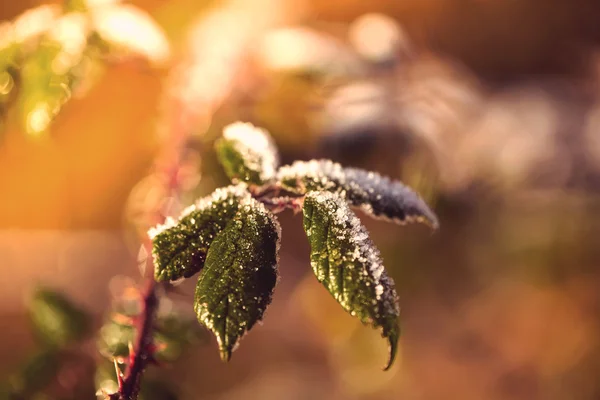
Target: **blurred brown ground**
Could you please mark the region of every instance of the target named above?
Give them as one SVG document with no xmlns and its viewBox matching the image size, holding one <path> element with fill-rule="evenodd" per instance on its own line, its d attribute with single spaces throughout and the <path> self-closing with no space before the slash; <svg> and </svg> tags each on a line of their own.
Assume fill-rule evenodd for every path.
<svg viewBox="0 0 600 400">
<path fill-rule="evenodd" d="M 239 56 L 231 88 L 197 122 L 207 139 L 229 120 L 248 118 L 271 129 L 286 159 L 325 156 L 392 175 L 418 188 L 434 205 L 441 219 L 442 231 L 432 236 L 419 227 L 399 227 L 364 219 L 398 285 L 403 317 L 400 361 L 390 373 L 381 372 L 386 348 L 376 332 L 361 327 L 341 310 L 309 274 L 308 251 L 298 219 L 283 214 L 282 278 L 264 323 L 245 338 L 229 365 L 220 363 L 214 343 L 197 347 L 165 372 L 180 384 L 184 399 L 487 399 L 594 400 L 600 397 L 600 253 L 596 242 L 600 231 L 600 80 L 600 3 L 594 0 L 502 1 L 498 0 L 310 1 L 279 2 L 283 15 L 265 17 L 260 28 L 244 27 L 258 36 L 276 26 L 306 25 L 338 39 L 354 19 L 370 11 L 391 16 L 404 30 L 414 51 L 400 67 L 360 69 L 358 74 L 334 82 L 341 87 L 360 80 L 396 90 L 402 104 L 376 104 L 394 121 L 381 125 L 370 120 L 356 129 L 337 128 L 335 115 L 323 113 L 326 123 L 313 121 L 313 114 L 327 108 L 332 96 L 318 85 L 257 67 L 254 57 Z M 168 71 L 148 71 L 130 63 L 110 68 L 84 98 L 72 101 L 53 123 L 51 136 L 35 142 L 12 125 L 0 147 L 0 264 L 6 276 L 0 285 L 3 332 L 0 337 L 0 371 L 9 371 L 31 345 L 21 303 L 28 290 L 39 280 L 64 290 L 99 315 L 106 311 L 110 278 L 119 273 L 137 277 L 130 226 L 126 222 L 126 201 L 135 184 L 145 177 L 155 155 L 169 139 L 156 134 Z M 183 0 L 140 0 L 132 2 L 151 13 L 173 42 L 177 63 L 187 59 L 186 34 L 195 18 L 207 14 L 207 2 Z M 203 174 L 198 194 L 223 183 L 208 148 L 200 146 Z M 232 2 L 228 9 L 243 9 L 249 19 L 271 12 L 267 0 Z M 11 18 L 39 1 L 3 1 L 0 5 L 0 20 Z M 238 38 L 224 25 L 222 38 L 214 36 L 215 46 L 233 46 Z M 364 109 L 349 110 L 348 116 L 359 115 Z M 191 296 L 192 282 L 183 288 Z"/>
</svg>

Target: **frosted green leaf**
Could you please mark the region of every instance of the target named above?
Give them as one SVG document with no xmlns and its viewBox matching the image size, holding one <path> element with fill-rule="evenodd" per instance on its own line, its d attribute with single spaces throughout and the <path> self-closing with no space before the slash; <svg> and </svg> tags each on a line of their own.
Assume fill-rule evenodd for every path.
<svg viewBox="0 0 600 400">
<path fill-rule="evenodd" d="M 210 195 L 201 199 L 194 205 L 187 208 L 177 220 L 168 218 L 164 224 L 151 229 L 148 233 L 153 242 L 154 273 L 156 281 L 171 281 L 192 276 L 202 269 L 210 245 L 217 235 L 237 212 L 239 203 L 243 199 L 251 197 L 244 183 L 218 189 Z"/>
<path fill-rule="evenodd" d="M 219 160 L 223 166 L 228 177 L 235 181 L 241 181 L 261 185 L 273 179 L 275 176 L 279 161 L 277 150 L 271 137 L 265 130 L 256 127 L 249 123 L 236 122 L 225 127 L 222 138 L 216 142 L 216 150 Z"/>
<path fill-rule="evenodd" d="M 221 357 L 225 361 L 229 360 L 233 351 L 241 338 L 258 321 L 262 319 L 266 307 L 270 304 L 277 277 L 277 268 L 280 233 L 280 226 L 274 216 L 260 203 L 253 199 L 244 199 L 237 214 L 214 240 L 208 252 L 205 265 L 196 287 L 194 306 L 199 322 L 213 332 L 217 339 Z"/>
<path fill-rule="evenodd" d="M 392 180 L 377 173 L 354 168 L 345 168 L 340 165 L 329 160 L 313 160 L 311 161 L 298 161 L 288 166 L 284 166 L 279 169 L 277 178 L 285 189 L 297 193 L 303 194 L 309 191 L 327 191 L 337 193 L 353 205 L 359 207 L 368 214 L 372 216 L 387 219 L 399 223 L 404 223 L 414 221 L 424 222 L 434 228 L 438 228 L 438 220 L 434 213 L 415 191 L 398 181 Z"/>
<path fill-rule="evenodd" d="M 368 233 L 342 197 L 334 193 L 326 192 L 308 192 L 305 198 L 303 208 L 303 223 L 311 248 L 310 263 L 318 281 L 322 283 L 345 310 L 360 319 L 361 323 L 371 325 L 382 330 L 382 337 L 389 339 L 390 353 L 386 369 L 391 366 L 395 358 L 400 331 L 398 322 L 399 314 L 398 300 L 393 281 L 386 273 L 379 252 L 369 237 Z"/>
</svg>

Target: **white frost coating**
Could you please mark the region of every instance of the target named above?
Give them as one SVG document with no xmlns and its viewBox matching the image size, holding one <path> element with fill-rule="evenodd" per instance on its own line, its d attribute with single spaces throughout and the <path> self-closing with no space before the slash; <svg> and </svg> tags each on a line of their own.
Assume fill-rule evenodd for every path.
<svg viewBox="0 0 600 400">
<path fill-rule="evenodd" d="M 279 164 L 279 156 L 275 145 L 271 137 L 266 130 L 257 127 L 250 123 L 240 122 L 235 122 L 225 127 L 223 133 L 224 139 L 233 142 L 237 152 L 241 154 L 244 159 L 244 163 L 248 168 L 259 172 L 260 180 L 265 181 L 273 179 L 276 174 L 276 169 Z"/>
<path fill-rule="evenodd" d="M 245 208 L 250 209 L 260 215 L 265 216 L 274 227 L 276 231 L 277 235 L 276 250 L 276 264 L 279 264 L 279 253 L 281 242 L 281 227 L 279 222 L 275 215 L 271 211 L 266 208 L 264 204 L 254 199 L 249 195 L 243 198 L 240 202 L 240 208 Z"/>
<path fill-rule="evenodd" d="M 148 235 L 151 240 L 164 231 L 173 227 L 177 224 L 175 219 L 171 217 L 166 217 L 165 222 L 149 229 L 148 234 Z"/>
<path fill-rule="evenodd" d="M 278 179 L 305 178 L 309 178 L 326 183 L 331 180 L 336 180 L 339 182 L 345 182 L 345 176 L 343 168 L 341 165 L 330 160 L 311 160 L 309 161 L 296 161 L 290 165 L 282 166 L 278 172 Z M 325 171 L 327 171 L 328 179 L 325 175 Z"/>
<path fill-rule="evenodd" d="M 230 198 L 232 202 L 234 198 L 240 198 L 244 199 L 252 197 L 251 196 L 247 189 L 247 185 L 243 182 L 238 184 L 216 189 L 211 195 L 200 199 L 192 206 L 186 208 L 181 215 L 180 219 L 186 216 L 193 211 L 198 210 L 205 210 L 211 207 L 215 203 L 221 202 L 228 198 Z"/>
<path fill-rule="evenodd" d="M 352 168 L 344 168 L 341 164 L 328 160 L 312 160 L 310 161 L 297 161 L 290 165 L 282 166 L 277 172 L 277 181 L 288 182 L 295 180 L 299 182 L 307 181 L 315 183 L 311 186 L 318 186 L 319 190 L 334 191 L 370 216 L 402 225 L 412 222 L 419 222 L 424 223 L 437 230 L 439 224 L 436 216 L 415 191 L 399 182 L 371 171 L 367 172 Z M 402 216 L 390 214 L 390 210 L 385 209 L 390 206 L 403 209 Z M 380 191 L 386 191 L 388 207 L 383 204 L 384 197 Z M 308 188 L 301 186 L 291 189 L 303 192 Z M 315 190 L 309 186 L 308 189 Z"/>
<path fill-rule="evenodd" d="M 360 220 L 352 211 L 344 199 L 338 195 L 328 192 L 309 192 L 306 196 L 307 199 L 312 199 L 317 203 L 323 206 L 328 210 L 333 222 L 330 225 L 331 233 L 337 235 L 347 237 L 349 242 L 354 248 L 351 254 L 346 254 L 361 264 L 368 266 L 369 270 L 364 270 L 365 274 L 371 275 L 374 281 L 376 297 L 378 301 L 382 296 L 384 287 L 379 283 L 384 271 L 383 262 L 379 252 L 370 239 L 366 228 L 361 224 Z"/>
<path fill-rule="evenodd" d="M 196 203 L 185 208 L 182 212 L 177 220 L 171 217 L 166 218 L 165 222 L 149 229 L 148 235 L 151 240 L 164 231 L 177 225 L 177 222 L 191 213 L 197 210 L 203 211 L 211 207 L 215 204 L 223 201 L 230 197 L 232 202 L 234 198 L 241 198 L 246 200 L 252 197 L 247 190 L 247 186 L 244 182 L 239 184 L 228 186 L 223 188 L 219 188 L 210 195 L 199 199 Z"/>
</svg>

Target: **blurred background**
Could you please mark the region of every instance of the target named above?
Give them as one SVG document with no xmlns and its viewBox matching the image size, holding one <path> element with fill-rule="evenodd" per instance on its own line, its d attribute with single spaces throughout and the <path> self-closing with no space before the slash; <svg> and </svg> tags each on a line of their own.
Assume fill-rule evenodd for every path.
<svg viewBox="0 0 600 400">
<path fill-rule="evenodd" d="M 153 209 L 166 209 L 170 215 L 227 182 L 211 150 L 224 125 L 237 120 L 250 121 L 272 132 L 285 162 L 322 157 L 389 175 L 417 189 L 439 215 L 442 229 L 433 235 L 421 226 L 402 227 L 362 218 L 396 282 L 401 304 L 402 330 L 399 359 L 391 371 L 382 373 L 387 347 L 378 334 L 347 316 L 310 273 L 308 249 L 299 216 L 282 213 L 283 236 L 279 283 L 263 324 L 252 329 L 228 365 L 220 362 L 215 341 L 207 336 L 183 351 L 178 361 L 162 369 L 152 368 L 148 376 L 164 376 L 182 399 L 461 399 L 594 400 L 600 398 L 600 19 L 600 3 L 595 0 L 343 0 L 87 0 L 60 2 L 1 0 L 0 5 L 0 263 L 4 276 L 0 285 L 0 376 L 12 376 L 37 346 L 28 315 L 32 290 L 41 283 L 59 291 L 90 312 L 96 332 L 115 301 L 127 288 L 143 281 L 137 263 L 140 236 L 157 221 Z M 94 387 L 95 337 L 76 346 L 87 354 L 80 377 L 59 372 L 57 385 L 67 387 L 74 379 Z M 161 168 L 176 152 L 182 153 L 177 176 L 182 195 L 174 199 L 164 188 Z M 183 283 L 168 305 L 191 310 L 194 282 Z M 33 45 L 37 49 L 13 72 L 11 60 Z"/>
</svg>

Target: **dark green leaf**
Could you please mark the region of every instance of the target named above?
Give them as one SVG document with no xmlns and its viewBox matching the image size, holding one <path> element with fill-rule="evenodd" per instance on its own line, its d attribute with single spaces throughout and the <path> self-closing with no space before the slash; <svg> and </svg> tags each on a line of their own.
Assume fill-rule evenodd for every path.
<svg viewBox="0 0 600 400">
<path fill-rule="evenodd" d="M 216 335 L 222 360 L 226 361 L 230 359 L 231 353 L 243 335 L 258 321 L 262 319 L 264 311 L 270 302 L 277 278 L 277 268 L 280 228 L 276 219 L 262 204 L 253 199 L 248 199 L 243 201 L 236 216 L 214 240 L 208 252 L 205 267 L 197 283 L 194 305 L 198 320 Z"/>
<path fill-rule="evenodd" d="M 353 205 L 359 207 L 372 216 L 388 219 L 401 223 L 409 222 L 414 220 L 426 223 L 434 228 L 438 227 L 437 217 L 417 193 L 400 182 L 391 180 L 376 173 L 354 168 L 344 168 L 340 165 L 329 160 L 313 160 L 308 162 L 302 161 L 295 162 L 291 165 L 280 168 L 278 178 L 284 188 L 290 191 L 303 194 L 309 191 L 327 191 L 339 194 Z"/>
<path fill-rule="evenodd" d="M 398 323 L 399 311 L 397 296 L 393 281 L 387 274 L 383 266 L 379 252 L 370 239 L 366 230 L 341 196 L 328 192 L 309 192 L 305 197 L 303 209 L 304 217 L 304 227 L 311 246 L 311 265 L 317 278 L 330 292 L 346 311 L 359 318 L 363 323 L 382 328 L 382 336 L 388 339 L 390 346 L 390 355 L 386 370 L 392 365 L 396 354 L 399 335 L 399 327 Z"/>
<path fill-rule="evenodd" d="M 84 338 L 89 332 L 91 319 L 87 313 L 78 307 L 60 293 L 45 289 L 38 289 L 34 294 L 29 305 L 29 311 L 32 323 L 39 338 L 48 344 L 54 346 L 63 346 L 67 344 Z"/>
<path fill-rule="evenodd" d="M 46 349 L 30 357 L 15 374 L 9 378 L 8 387 L 9 398 L 13 399 L 28 398 L 37 392 L 43 389 L 50 384 L 55 377 L 60 367 L 59 361 L 59 354 L 53 349 Z"/>
<path fill-rule="evenodd" d="M 223 166 L 228 177 L 235 181 L 242 181 L 254 184 L 261 185 L 274 178 L 278 164 L 278 154 L 272 139 L 265 130 L 255 127 L 249 123 L 244 123 L 238 122 L 227 126 L 224 130 L 223 137 L 216 142 L 216 151 L 220 162 Z"/>
<path fill-rule="evenodd" d="M 170 384 L 164 381 L 154 380 L 144 380 L 141 385 L 139 400 L 177 400 L 179 397 L 174 387 Z"/>
<path fill-rule="evenodd" d="M 210 245 L 216 236 L 237 212 L 239 201 L 250 196 L 246 189 L 246 184 L 241 184 L 218 189 L 209 196 L 201 199 L 194 205 L 185 210 L 177 222 L 173 219 L 168 219 L 165 224 L 153 229 L 148 233 L 153 242 L 153 253 L 155 269 L 155 280 L 160 281 L 176 280 L 183 277 L 190 277 L 202 269 Z"/>
</svg>

